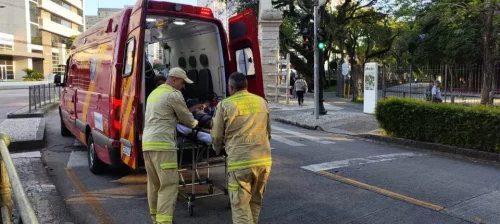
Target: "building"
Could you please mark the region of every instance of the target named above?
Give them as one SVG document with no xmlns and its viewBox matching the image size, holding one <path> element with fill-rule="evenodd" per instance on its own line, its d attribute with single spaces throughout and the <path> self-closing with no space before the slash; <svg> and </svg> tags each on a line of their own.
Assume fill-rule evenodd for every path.
<svg viewBox="0 0 500 224">
<path fill-rule="evenodd" d="M 86 29 L 88 29 L 99 22 L 108 17 L 122 10 L 123 8 L 98 8 L 98 10 L 97 15 L 89 16 L 85 16 L 86 18 Z M 134 6 L 130 5 L 125 5 L 124 8 L 132 8 Z"/>
<path fill-rule="evenodd" d="M 71 36 L 80 34 L 84 29 L 83 4 L 83 0 L 19 0 L 15 1 L 0 1 L 0 79 L 17 80 L 21 80 L 25 74 L 22 70 L 26 68 L 33 69 L 44 74 L 46 78 L 50 78 L 55 74 L 64 72 Z"/>
</svg>

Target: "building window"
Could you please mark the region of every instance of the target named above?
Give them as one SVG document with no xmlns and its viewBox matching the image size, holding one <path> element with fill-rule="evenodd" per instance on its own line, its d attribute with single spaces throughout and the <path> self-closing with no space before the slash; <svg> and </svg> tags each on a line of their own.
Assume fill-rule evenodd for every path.
<svg viewBox="0 0 500 224">
<path fill-rule="evenodd" d="M 13 57 L 11 56 L 1 56 L 0 54 L 0 79 L 14 79 L 13 66 Z"/>
<path fill-rule="evenodd" d="M 70 44 L 70 39 L 65 37 L 64 37 L 54 34 L 51 35 L 52 39 L 52 46 L 54 47 L 58 47 L 62 46 L 59 44 L 64 44 L 68 45 L 69 42 Z M 66 47 L 68 47 L 67 45 Z"/>
<path fill-rule="evenodd" d="M 40 16 L 40 9 L 39 9 L 37 4 L 32 2 L 29 2 L 30 6 L 30 21 L 34 23 L 38 24 L 38 19 Z"/>
<path fill-rule="evenodd" d="M 59 54 L 57 53 L 52 53 L 52 74 L 57 74 L 64 75 L 65 71 L 65 65 L 63 64 L 59 64 Z"/>
<path fill-rule="evenodd" d="M 70 28 L 72 28 L 71 22 L 68 21 L 56 15 L 52 14 L 51 17 L 51 21 L 52 21 L 67 27 Z"/>
<path fill-rule="evenodd" d="M 38 26 L 34 24 L 30 24 L 31 32 L 31 43 L 34 44 L 41 45 L 42 43 L 42 38 L 41 33 Z"/>
<path fill-rule="evenodd" d="M 70 11 L 71 11 L 71 5 L 70 5 L 65 2 L 61 0 L 50 0 L 53 2 L 57 4 Z"/>
<path fill-rule="evenodd" d="M 42 50 L 38 50 L 32 49 L 32 51 L 30 52 L 34 53 L 43 54 L 43 51 Z"/>
<path fill-rule="evenodd" d="M 77 13 L 79 16 L 83 16 L 83 10 L 77 8 Z"/>
<path fill-rule="evenodd" d="M 13 50 L 13 46 L 12 45 L 0 44 L 0 50 Z"/>
</svg>

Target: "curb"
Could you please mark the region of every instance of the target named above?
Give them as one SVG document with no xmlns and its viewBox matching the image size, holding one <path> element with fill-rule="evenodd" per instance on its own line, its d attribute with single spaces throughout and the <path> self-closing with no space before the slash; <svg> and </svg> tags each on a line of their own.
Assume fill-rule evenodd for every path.
<svg viewBox="0 0 500 224">
<path fill-rule="evenodd" d="M 9 151 L 17 151 L 15 152 L 22 151 L 32 151 L 44 148 L 45 144 L 45 128 L 46 126 L 45 119 L 40 119 L 40 124 L 36 133 L 36 139 L 40 139 L 38 140 L 26 141 L 16 142 L 12 142 L 9 146 Z"/>
<path fill-rule="evenodd" d="M 323 131 L 323 129 L 319 126 L 307 125 L 301 124 L 297 122 L 290 121 L 280 118 L 274 118 L 272 119 L 281 123 L 292 125 L 303 128 L 310 130 L 319 130 Z"/>
<path fill-rule="evenodd" d="M 53 102 L 55 103 L 50 103 L 46 105 L 42 108 L 33 113 L 17 113 L 20 111 L 28 111 L 24 108 L 28 108 L 26 107 L 21 109 L 16 112 L 12 112 L 7 114 L 7 118 L 9 119 L 22 118 L 37 118 L 44 117 L 44 115 L 50 111 L 58 106 L 59 106 L 59 102 Z"/>
<path fill-rule="evenodd" d="M 434 143 L 424 142 L 393 137 L 384 136 L 369 134 L 359 134 L 358 137 L 380 141 L 390 143 L 412 147 L 422 149 L 436 151 L 452 154 L 460 155 L 472 158 L 500 162 L 500 154 L 493 153 L 481 151 L 478 151 L 470 149 L 462 148 L 455 146 L 446 145 Z"/>
</svg>

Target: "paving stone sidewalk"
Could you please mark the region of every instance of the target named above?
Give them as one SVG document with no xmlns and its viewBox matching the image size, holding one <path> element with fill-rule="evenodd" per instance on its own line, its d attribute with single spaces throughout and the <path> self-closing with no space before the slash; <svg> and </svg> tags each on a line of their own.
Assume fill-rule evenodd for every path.
<svg viewBox="0 0 500 224">
<path fill-rule="evenodd" d="M 73 220 L 70 216 L 63 199 L 59 194 L 55 186 L 52 182 L 41 159 L 41 154 L 38 150 L 34 152 L 11 154 L 14 165 L 16 168 L 24 190 L 37 216 L 39 222 L 45 224 L 74 224 Z M 19 214 L 17 210 L 14 210 L 15 219 L 19 219 Z"/>
<path fill-rule="evenodd" d="M 365 134 L 377 134 L 381 131 L 378 123 L 373 115 L 363 113 L 363 104 L 353 103 L 345 99 L 336 97 L 332 94 L 325 94 L 324 100 L 325 99 L 324 105 L 328 115 L 323 115 L 317 120 L 313 114 L 314 110 L 314 102 L 313 95 L 308 93 L 304 99 L 304 105 L 299 107 L 296 99 L 291 99 L 287 105 L 285 100 L 280 100 L 280 103 L 269 102 L 269 106 L 271 111 L 271 115 L 272 119 L 282 122 L 310 129 L 320 129 L 332 133 L 352 135 Z"/>
</svg>

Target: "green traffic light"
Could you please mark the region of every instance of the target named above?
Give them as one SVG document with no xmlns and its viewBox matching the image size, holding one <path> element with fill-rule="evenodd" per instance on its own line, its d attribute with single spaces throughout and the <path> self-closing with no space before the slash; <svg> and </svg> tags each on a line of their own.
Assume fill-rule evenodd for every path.
<svg viewBox="0 0 500 224">
<path fill-rule="evenodd" d="M 321 41 L 318 45 L 318 48 L 322 50 L 323 49 L 325 48 L 325 44 L 322 42 Z"/>
</svg>

